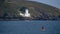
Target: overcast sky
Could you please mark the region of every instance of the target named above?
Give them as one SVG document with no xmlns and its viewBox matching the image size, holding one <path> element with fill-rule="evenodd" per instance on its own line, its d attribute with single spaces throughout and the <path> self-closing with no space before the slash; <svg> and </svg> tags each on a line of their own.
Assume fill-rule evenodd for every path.
<svg viewBox="0 0 60 34">
<path fill-rule="evenodd" d="M 60 9 L 60 0 L 32 0 L 30 1 L 35 1 L 43 3 L 54 6 Z"/>
</svg>

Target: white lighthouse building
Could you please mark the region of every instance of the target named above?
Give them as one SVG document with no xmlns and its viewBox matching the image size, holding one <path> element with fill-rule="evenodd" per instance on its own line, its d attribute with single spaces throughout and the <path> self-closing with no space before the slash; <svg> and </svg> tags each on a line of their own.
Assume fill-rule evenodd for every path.
<svg viewBox="0 0 60 34">
<path fill-rule="evenodd" d="M 20 16 L 25 17 L 30 17 L 31 16 L 28 9 L 25 9 L 25 13 L 23 14 L 24 13 L 20 13 Z"/>
</svg>

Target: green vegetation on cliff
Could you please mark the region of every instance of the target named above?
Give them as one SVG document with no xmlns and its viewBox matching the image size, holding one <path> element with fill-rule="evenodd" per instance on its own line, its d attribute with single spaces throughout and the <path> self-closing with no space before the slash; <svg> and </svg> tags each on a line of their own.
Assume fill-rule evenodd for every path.
<svg viewBox="0 0 60 34">
<path fill-rule="evenodd" d="M 2 13 L 2 16 L 4 12 L 7 12 L 9 16 L 10 17 L 14 15 L 16 17 L 21 17 L 19 14 L 18 10 L 22 8 L 23 7 L 27 7 L 28 8 L 31 15 L 31 18 L 29 19 L 54 19 L 58 17 L 59 15 L 60 17 L 60 9 L 56 8 L 57 7 L 50 6 L 45 4 L 32 1 L 23 1 L 13 0 L 8 1 L 10 2 L 5 2 L 4 5 L 5 6 L 1 9 L 5 11 L 1 12 L 0 13 Z M 4 10 L 4 8 L 5 8 L 5 9 Z M 21 12 L 22 12 L 22 11 L 21 10 Z"/>
</svg>

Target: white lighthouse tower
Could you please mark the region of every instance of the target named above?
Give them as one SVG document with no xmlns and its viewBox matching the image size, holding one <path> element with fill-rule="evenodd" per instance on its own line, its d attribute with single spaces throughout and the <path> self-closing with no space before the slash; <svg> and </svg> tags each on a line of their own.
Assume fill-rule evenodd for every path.
<svg viewBox="0 0 60 34">
<path fill-rule="evenodd" d="M 24 14 L 22 13 L 19 14 L 23 17 L 30 17 L 31 16 L 28 9 L 25 9 L 25 13 Z"/>
<path fill-rule="evenodd" d="M 28 9 L 25 9 L 25 17 L 30 17 L 30 14 Z"/>
</svg>

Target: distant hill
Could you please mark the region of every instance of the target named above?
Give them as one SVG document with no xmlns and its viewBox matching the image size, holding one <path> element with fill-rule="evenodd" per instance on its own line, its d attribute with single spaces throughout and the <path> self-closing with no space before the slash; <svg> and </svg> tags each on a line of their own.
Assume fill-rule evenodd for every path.
<svg viewBox="0 0 60 34">
<path fill-rule="evenodd" d="M 45 19 L 49 20 L 47 19 L 54 19 L 52 20 L 59 18 L 60 18 L 60 9 L 57 8 L 52 6 L 41 3 L 33 1 L 24 1 L 14 0 L 10 0 L 10 1 L 3 3 L 1 8 L 0 9 L 2 8 L 1 12 L 0 10 L 0 15 L 3 15 L 5 11 L 7 14 L 8 12 L 9 17 L 11 17 L 12 15 L 12 18 L 14 14 L 15 17 L 22 17 L 19 15 L 19 11 L 18 13 L 19 9 L 21 9 L 23 7 L 27 7 L 28 8 L 30 13 L 31 13 L 31 18 L 26 18 L 29 19 L 39 19 L 39 20 L 43 19 L 47 20 Z M 20 12 L 22 12 L 21 10 Z M 25 19 L 25 18 L 24 17 L 24 19 Z"/>
</svg>

